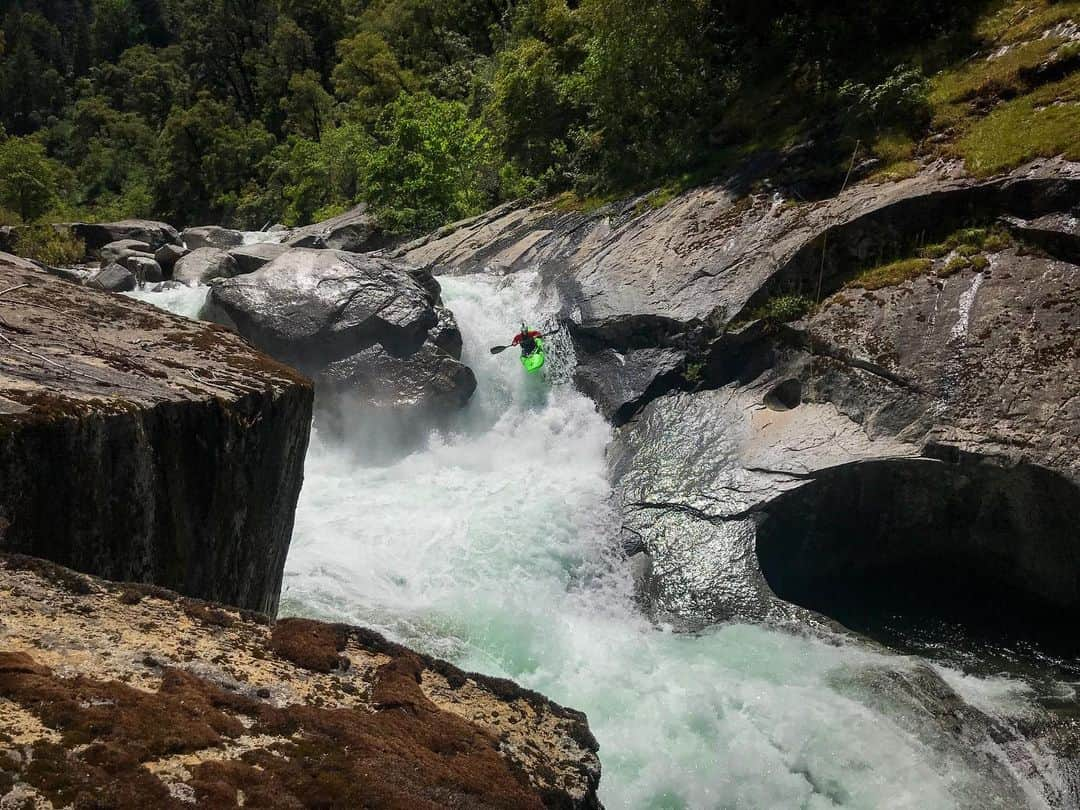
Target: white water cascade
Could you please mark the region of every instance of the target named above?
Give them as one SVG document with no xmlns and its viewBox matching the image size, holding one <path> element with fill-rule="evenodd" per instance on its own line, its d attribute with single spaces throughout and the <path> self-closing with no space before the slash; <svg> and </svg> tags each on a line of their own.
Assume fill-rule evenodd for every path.
<svg viewBox="0 0 1080 810">
<path fill-rule="evenodd" d="M 941 741 L 939 725 L 899 699 L 884 699 L 869 673 L 905 671 L 921 663 L 846 642 L 831 643 L 761 626 L 729 624 L 699 635 L 681 635 L 649 623 L 635 604 L 629 571 L 618 553 L 604 455 L 611 430 L 574 386 L 525 377 L 513 351 L 492 357 L 486 347 L 506 342 L 537 302 L 536 277 L 519 274 L 510 279 L 485 277 L 441 278 L 445 301 L 457 317 L 465 339 L 465 358 L 480 383 L 473 400 L 452 430 L 432 434 L 422 448 L 392 463 L 367 466 L 350 447 L 314 431 L 286 574 L 281 611 L 372 627 L 409 646 L 450 660 L 462 668 L 507 677 L 587 714 L 603 760 L 601 799 L 608 808 L 974 808 L 1010 806 L 962 744 Z M 1022 708 L 1026 696 L 1019 682 L 946 675 L 970 702 L 1002 712 Z M 146 294 L 139 296 L 182 311 L 183 305 Z M 998 751 L 978 753 L 1000 763 Z M 1046 806 L 1029 792 L 1031 806 Z"/>
</svg>

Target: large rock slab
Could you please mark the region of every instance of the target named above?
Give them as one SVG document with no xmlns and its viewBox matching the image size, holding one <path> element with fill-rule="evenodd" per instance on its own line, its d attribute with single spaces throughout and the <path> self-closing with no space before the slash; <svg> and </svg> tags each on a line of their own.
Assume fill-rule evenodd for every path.
<svg viewBox="0 0 1080 810">
<path fill-rule="evenodd" d="M 386 245 L 388 241 L 372 215 L 368 213 L 367 205 L 361 204 L 338 216 L 308 226 L 304 226 L 288 231 L 285 241 L 289 246 L 294 247 L 341 250 L 352 252 L 362 252 L 374 250 Z"/>
<path fill-rule="evenodd" d="M 111 223 L 72 223 L 68 226 L 75 235 L 84 241 L 89 249 L 97 250 L 112 242 L 129 239 L 145 243 L 154 251 L 166 244 L 180 244 L 179 235 L 175 228 L 165 222 L 137 219 L 130 219 Z"/>
<path fill-rule="evenodd" d="M 0 338 L 0 550 L 28 553 L 114 579 L 157 583 L 187 594 L 274 613 L 302 475 L 312 409 L 312 386 L 293 370 L 264 356 L 226 329 L 173 316 L 142 303 L 66 283 L 12 257 L 0 257 Z"/>
<path fill-rule="evenodd" d="M 270 626 L 259 616 L 177 596 L 165 589 L 113 584 L 30 558 L 0 556 L 0 623 L 5 628 L 0 663 L 0 745 L 7 753 L 0 768 L 0 803 L 18 807 L 23 796 L 36 808 L 97 806 L 167 808 L 226 806 L 311 808 L 400 807 L 541 808 L 596 809 L 600 766 L 585 717 L 512 683 L 467 672 L 392 643 L 367 629 L 289 618 Z"/>
<path fill-rule="evenodd" d="M 369 405 L 423 410 L 464 404 L 476 386 L 473 373 L 453 357 L 455 326 L 448 312 L 440 316 L 439 286 L 430 275 L 383 258 L 337 251 L 298 248 L 288 251 L 257 271 L 213 285 L 209 312 L 234 324 L 238 331 L 257 346 L 315 376 L 330 392 L 345 393 L 348 388 Z M 430 341 L 433 332 L 450 352 Z"/>
<path fill-rule="evenodd" d="M 706 375 L 723 384 L 717 389 L 656 399 L 618 433 L 610 458 L 628 529 L 653 560 L 648 588 L 657 608 L 699 625 L 717 618 L 773 616 L 790 602 L 851 622 L 878 599 L 968 618 L 966 603 L 1001 627 L 1019 622 L 1030 635 L 1047 635 L 1057 645 L 1080 614 L 1080 534 L 1072 512 L 1080 496 L 1080 343 L 1080 267 L 1009 248 L 989 256 L 988 266 L 940 277 L 935 274 L 874 291 L 849 288 L 827 299 L 813 317 L 780 330 L 752 329 L 725 342 Z"/>
</svg>

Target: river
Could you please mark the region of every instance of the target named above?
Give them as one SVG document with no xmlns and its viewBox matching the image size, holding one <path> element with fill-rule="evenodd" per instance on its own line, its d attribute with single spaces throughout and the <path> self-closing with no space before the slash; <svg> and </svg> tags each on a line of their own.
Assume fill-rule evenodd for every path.
<svg viewBox="0 0 1080 810">
<path fill-rule="evenodd" d="M 883 690 L 875 674 L 913 671 L 924 663 L 845 639 L 820 639 L 760 625 L 726 624 L 693 636 L 649 623 L 635 603 L 630 575 L 619 552 L 604 459 L 611 430 L 555 361 L 550 380 L 525 377 L 514 351 L 492 356 L 486 348 L 507 341 L 538 300 L 535 274 L 502 279 L 485 276 L 441 278 L 445 301 L 456 315 L 465 339 L 465 361 L 478 375 L 478 392 L 456 423 L 391 461 L 373 464 L 353 445 L 314 431 L 285 576 L 281 612 L 370 626 L 407 645 L 450 660 L 462 668 L 509 678 L 586 713 L 600 745 L 602 802 L 613 808 L 982 808 L 1015 806 L 987 770 L 1009 770 L 1001 751 L 971 752 L 962 740 L 942 740 L 940 724 L 902 696 Z M 1029 697 L 1023 681 L 969 676 L 938 666 L 937 671 L 970 703 L 1000 718 L 1023 714 Z M 202 290 L 137 295 L 190 316 Z M 1023 798 L 1033 807 L 1047 806 L 1033 788 Z"/>
</svg>

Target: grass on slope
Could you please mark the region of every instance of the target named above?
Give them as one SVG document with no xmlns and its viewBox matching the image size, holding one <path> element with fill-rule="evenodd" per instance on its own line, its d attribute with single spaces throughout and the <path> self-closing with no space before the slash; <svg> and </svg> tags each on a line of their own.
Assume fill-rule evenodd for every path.
<svg viewBox="0 0 1080 810">
<path fill-rule="evenodd" d="M 1050 0 L 1009 0 L 981 20 L 975 31 L 981 46 L 981 52 L 962 64 L 939 72 L 932 80 L 928 100 L 933 110 L 932 130 L 950 136 L 944 154 L 964 159 L 969 172 L 984 177 L 1018 166 L 1034 158 L 1063 155 L 1070 159 L 1080 159 L 1080 43 L 1071 38 L 1070 24 L 1080 24 L 1080 1 L 1054 2 Z"/>
</svg>

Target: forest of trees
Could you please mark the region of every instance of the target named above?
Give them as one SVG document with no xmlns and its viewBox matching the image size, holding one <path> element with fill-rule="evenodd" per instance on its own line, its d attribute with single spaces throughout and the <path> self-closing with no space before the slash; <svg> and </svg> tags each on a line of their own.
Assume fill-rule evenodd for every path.
<svg viewBox="0 0 1080 810">
<path fill-rule="evenodd" d="M 928 62 L 961 50 L 976 0 L 875 0 L 836 2 L 821 0 L 131 0 L 4 0 L 0 48 L 0 204 L 5 219 L 161 217 L 180 225 L 213 222 L 256 228 L 270 222 L 306 224 L 366 200 L 391 232 L 416 232 L 481 210 L 500 200 L 572 190 L 583 196 L 612 193 L 715 167 L 748 149 L 783 146 L 809 132 L 824 131 L 825 161 L 841 160 L 855 138 L 920 126 Z"/>
</svg>

